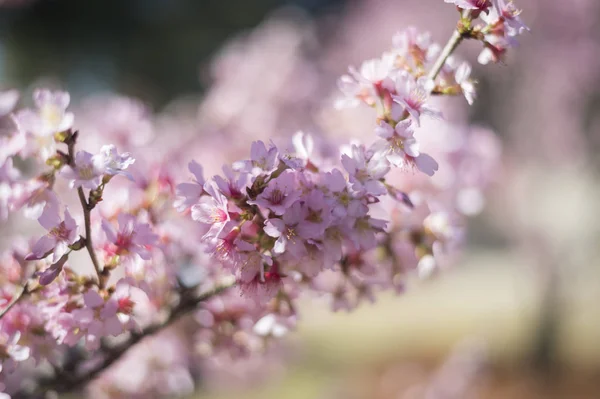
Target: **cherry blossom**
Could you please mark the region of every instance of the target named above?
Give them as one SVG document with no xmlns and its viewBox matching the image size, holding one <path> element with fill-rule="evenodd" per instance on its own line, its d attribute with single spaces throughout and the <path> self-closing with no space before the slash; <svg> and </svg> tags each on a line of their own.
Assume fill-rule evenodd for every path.
<svg viewBox="0 0 600 399">
<path fill-rule="evenodd" d="M 52 254 L 52 263 L 58 262 L 61 257 L 67 253 L 69 246 L 75 243 L 78 239 L 78 225 L 69 212 L 67 208 L 64 209 L 64 219 L 61 219 L 57 208 L 52 210 L 54 211 L 43 214 L 38 220 L 41 225 L 48 231 L 48 234 L 39 239 L 33 246 L 29 255 L 25 259 L 32 260 L 42 259 Z"/>
<path fill-rule="evenodd" d="M 26 109 L 22 110 L 15 113 L 13 119 L 20 133 L 33 138 L 32 140 L 27 140 L 26 148 L 21 151 L 25 154 L 32 154 L 39 153 L 43 160 L 45 160 L 54 154 L 55 147 L 54 138 L 54 134 L 66 131 L 72 127 L 74 120 L 74 115 L 66 110 L 70 102 L 70 96 L 67 92 L 57 91 L 53 92 L 46 89 L 34 90 L 33 97 L 36 110 Z"/>
<path fill-rule="evenodd" d="M 85 151 L 79 151 L 74 158 L 75 166 L 65 165 L 60 173 L 61 177 L 69 181 L 69 186 L 72 188 L 78 188 L 80 187 L 92 190 L 97 188 L 100 186 L 102 178 L 106 170 L 104 156 L 100 154 L 98 155 L 94 155 Z"/>
</svg>

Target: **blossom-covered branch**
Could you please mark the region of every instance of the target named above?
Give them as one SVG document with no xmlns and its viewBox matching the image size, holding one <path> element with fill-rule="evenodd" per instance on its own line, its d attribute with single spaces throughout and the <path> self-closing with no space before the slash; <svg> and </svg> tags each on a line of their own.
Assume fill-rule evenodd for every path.
<svg viewBox="0 0 600 399">
<path fill-rule="evenodd" d="M 198 296 L 190 297 L 184 297 L 170 312 L 166 319 L 160 323 L 156 323 L 146 327 L 140 331 L 132 331 L 128 339 L 121 343 L 112 347 L 102 346 L 99 351 L 102 352 L 102 360 L 94 366 L 90 368 L 83 368 L 84 372 L 77 373 L 86 359 L 78 356 L 75 364 L 70 364 L 69 367 L 62 370 L 54 370 L 54 375 L 49 377 L 42 378 L 38 381 L 38 385 L 35 390 L 30 392 L 25 390 L 16 394 L 20 397 L 27 396 L 36 397 L 50 390 L 60 393 L 65 392 L 70 392 L 78 389 L 91 381 L 117 361 L 131 348 L 145 338 L 158 333 L 164 329 L 170 326 L 184 316 L 197 309 L 199 304 L 208 300 L 230 288 L 234 284 L 230 283 L 215 288 Z M 75 374 L 70 373 L 75 370 Z"/>
<path fill-rule="evenodd" d="M 85 389 L 102 397 L 149 397 L 182 394 L 194 388 L 192 369 L 231 365 L 243 358 L 265 358 L 278 339 L 296 325 L 299 298 L 310 295 L 327 301 L 333 310 L 351 310 L 385 290 L 404 291 L 410 275 L 428 276 L 448 265 L 462 242 L 465 216 L 479 213 L 497 156 L 497 144 L 487 131 L 449 126 L 432 100 L 434 95 L 463 95 L 470 105 L 477 96 L 469 64 L 452 54 L 463 37 L 483 42 L 480 62 L 499 61 L 525 27 L 514 5 L 503 1 L 448 1 L 458 6 L 461 17 L 457 30 L 445 49 L 412 27 L 394 35 L 392 49 L 340 77 L 337 109 L 365 105 L 375 110 L 370 119 L 371 133 L 360 132 L 361 141 L 297 132 L 289 140 L 254 140 L 247 156 L 228 157 L 222 149 L 234 150 L 235 144 L 215 134 L 199 135 L 197 131 L 215 132 L 219 127 L 199 125 L 189 129 L 189 118 L 151 117 L 140 103 L 124 98 L 88 102 L 70 111 L 70 96 L 63 91 L 35 90 L 32 107 L 11 112 L 17 103 L 14 92 L 1 93 L 11 105 L 1 121 L 13 127 L 0 137 L 0 218 L 24 216 L 39 222 L 43 232 L 30 238 L 15 231 L 11 246 L 0 254 L 0 389 L 22 398 L 42 392 Z M 147 376 L 124 381 L 122 371 L 131 360 L 147 366 Z M 188 139 L 177 142 L 152 133 L 170 127 L 179 132 L 189 131 Z M 218 174 L 209 169 L 216 154 L 230 159 Z M 177 356 L 153 359 L 167 345 Z M 189 179 L 182 172 L 181 159 L 188 160 Z M 88 255 L 81 260 L 76 254 L 84 248 Z M 178 384 L 162 384 L 159 375 Z M 430 123 L 438 123 L 434 133 L 427 130 Z"/>
</svg>

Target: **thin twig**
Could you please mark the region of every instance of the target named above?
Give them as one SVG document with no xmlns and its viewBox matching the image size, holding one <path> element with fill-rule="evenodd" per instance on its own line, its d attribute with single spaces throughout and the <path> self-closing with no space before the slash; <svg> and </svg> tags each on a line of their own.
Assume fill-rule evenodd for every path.
<svg viewBox="0 0 600 399">
<path fill-rule="evenodd" d="M 463 37 L 459 31 L 455 29 L 452 35 L 444 48 L 437 59 L 434 65 L 430 71 L 428 75 L 428 79 L 434 80 L 440 72 L 449 56 L 450 56 L 462 41 Z"/>
<path fill-rule="evenodd" d="M 438 75 L 443 67 L 446 61 L 452 54 L 463 40 L 464 40 L 465 36 L 459 29 L 460 24 L 462 24 L 465 20 L 470 22 L 471 16 L 471 11 L 464 11 L 459 22 L 459 26 L 454 30 L 450 38 L 440 54 L 437 59 L 427 76 L 428 79 L 435 80 Z"/>
<path fill-rule="evenodd" d="M 85 245 L 97 275 L 99 288 L 104 288 L 105 280 L 102 276 L 102 269 L 97 259 L 93 244 L 91 230 L 91 210 L 82 187 L 78 187 L 77 192 L 83 210 L 85 230 Z M 67 144 L 68 146 L 69 164 L 72 168 L 76 168 L 75 159 L 75 147 L 76 137 L 72 137 Z"/>
<path fill-rule="evenodd" d="M 9 310 L 15 305 L 23 298 L 25 297 L 28 292 L 27 283 L 26 281 L 26 283 L 22 285 L 18 291 L 13 297 L 6 307 L 3 308 L 0 312 L 0 319 L 2 319 Z"/>
<path fill-rule="evenodd" d="M 183 298 L 179 304 L 171 311 L 167 319 L 163 322 L 151 325 L 147 327 L 140 332 L 133 332 L 128 340 L 112 348 L 107 348 L 107 352 L 103 360 L 91 369 L 87 369 L 82 375 L 73 375 L 72 370 L 78 370 L 77 364 L 68 373 L 67 370 L 57 372 L 53 377 L 43 380 L 39 380 L 38 386 L 35 392 L 30 394 L 24 392 L 14 397 L 21 398 L 34 398 L 41 393 L 53 390 L 59 393 L 73 392 L 91 381 L 121 358 L 126 352 L 143 339 L 160 331 L 171 325 L 182 317 L 197 308 L 198 304 L 211 298 L 232 287 L 234 283 L 216 287 L 196 297 L 187 299 Z"/>
</svg>

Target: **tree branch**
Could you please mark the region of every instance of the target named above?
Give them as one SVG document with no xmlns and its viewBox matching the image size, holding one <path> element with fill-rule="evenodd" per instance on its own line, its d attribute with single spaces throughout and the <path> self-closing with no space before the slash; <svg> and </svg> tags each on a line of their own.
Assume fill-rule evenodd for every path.
<svg viewBox="0 0 600 399">
<path fill-rule="evenodd" d="M 465 23 L 467 23 L 470 30 L 471 15 L 471 11 L 464 11 L 459 22 L 457 28 L 453 32 L 450 38 L 437 59 L 427 76 L 428 79 L 435 80 L 437 76 L 438 76 L 446 61 L 452 54 L 464 39 L 466 37 L 465 32 L 461 30 L 465 27 Z"/>
<path fill-rule="evenodd" d="M 77 192 L 83 210 L 85 229 L 85 245 L 97 275 L 99 288 L 104 288 L 105 280 L 102 276 L 102 269 L 97 259 L 92 240 L 91 227 L 91 208 L 86 198 L 82 187 L 78 187 Z M 76 131 L 69 139 L 67 143 L 69 159 L 69 164 L 72 168 L 76 168 L 75 159 L 75 146 L 77 135 Z"/>
<path fill-rule="evenodd" d="M 462 41 L 463 37 L 460 32 L 456 29 L 453 33 L 449 40 L 437 59 L 434 65 L 430 71 L 428 75 L 428 79 L 435 80 L 440 72 L 449 56 L 450 56 Z"/>
<path fill-rule="evenodd" d="M 9 303 L 0 312 L 0 319 L 2 319 L 9 310 L 28 294 L 28 283 L 26 282 L 19 288 L 18 292 L 14 295 Z"/>
<path fill-rule="evenodd" d="M 232 287 L 235 283 L 231 283 L 216 287 L 196 297 L 188 298 L 183 297 L 178 305 L 174 307 L 165 321 L 148 326 L 140 332 L 133 332 L 128 340 L 112 348 L 106 348 L 106 354 L 102 361 L 90 369 L 79 375 L 73 375 L 73 370 L 78 370 L 77 364 L 73 365 L 68 369 L 59 370 L 54 376 L 44 379 L 39 379 L 37 387 L 33 393 L 21 392 L 14 396 L 14 398 L 35 398 L 45 392 L 52 390 L 58 393 L 63 393 L 72 392 L 81 388 L 93 380 L 122 357 L 126 352 L 143 339 L 156 333 L 161 331 L 174 323 L 182 317 L 196 309 L 199 304 L 219 294 Z M 79 357 L 78 363 L 85 359 Z"/>
</svg>

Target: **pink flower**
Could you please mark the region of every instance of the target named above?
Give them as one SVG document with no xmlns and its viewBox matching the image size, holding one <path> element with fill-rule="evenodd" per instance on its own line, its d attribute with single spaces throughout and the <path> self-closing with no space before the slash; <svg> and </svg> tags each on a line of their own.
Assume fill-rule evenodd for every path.
<svg viewBox="0 0 600 399">
<path fill-rule="evenodd" d="M 70 165 L 65 165 L 60 172 L 60 176 L 69 181 L 69 187 L 74 188 L 82 187 L 92 190 L 98 188 L 101 182 L 103 176 L 106 170 L 104 157 L 102 154 L 94 155 L 85 151 L 78 151 L 75 157 L 75 166 L 73 169 Z"/>
<path fill-rule="evenodd" d="M 278 266 L 275 262 L 269 271 L 264 273 L 264 278 L 257 274 L 251 281 L 246 283 L 241 282 L 237 285 L 243 296 L 249 297 L 258 303 L 264 304 L 273 298 L 278 293 L 282 286 L 282 277 L 279 272 Z"/>
<path fill-rule="evenodd" d="M 79 342 L 81 338 L 85 338 L 85 346 L 87 350 L 95 350 L 99 348 L 100 344 L 100 338 L 111 335 L 114 336 L 118 335 L 123 331 L 123 327 L 117 315 L 118 305 L 117 301 L 106 301 L 95 291 L 90 288 L 83 296 L 84 306 L 62 315 L 62 322 L 65 326 L 67 330 L 66 334 L 62 339 L 62 343 L 73 346 Z"/>
<path fill-rule="evenodd" d="M 297 131 L 292 138 L 292 143 L 294 147 L 294 153 L 292 154 L 288 153 L 280 156 L 280 160 L 285 163 L 286 166 L 293 170 L 300 169 L 307 167 L 310 162 L 309 158 L 312 154 L 314 149 L 314 140 L 311 136 L 301 131 Z"/>
<path fill-rule="evenodd" d="M 455 4 L 458 8 L 459 7 L 463 9 L 483 11 L 487 11 L 492 4 L 490 0 L 443 0 L 447 3 Z"/>
<path fill-rule="evenodd" d="M 119 231 L 116 231 L 111 223 L 105 219 L 102 220 L 102 228 L 113 247 L 109 252 L 119 256 L 119 260 L 128 263 L 135 261 L 135 255 L 144 260 L 152 259 L 150 251 L 158 240 L 158 236 L 153 232 L 151 226 L 146 223 L 140 223 L 134 215 L 121 213 L 118 216 Z"/>
<path fill-rule="evenodd" d="M 49 182 L 36 179 L 31 179 L 24 182 L 16 184 L 13 188 L 12 193 L 12 206 L 16 209 L 23 209 L 25 217 L 32 219 L 38 219 L 48 212 L 58 212 L 60 202 L 54 191 L 49 188 Z"/>
<path fill-rule="evenodd" d="M 427 105 L 430 94 L 434 87 L 434 81 L 423 77 L 416 80 L 406 72 L 400 72 L 397 76 L 395 81 L 396 93 L 392 97 L 395 103 L 401 107 L 397 110 L 397 106 L 392 108 L 395 119 L 401 119 L 402 111 L 407 112 L 413 119 L 418 126 L 420 126 L 420 117 L 422 114 L 437 118 L 441 118 L 441 113 Z"/>
<path fill-rule="evenodd" d="M 411 126 L 412 122 L 408 119 L 397 123 L 395 128 L 382 120 L 376 129 L 376 134 L 385 140 L 382 148 L 388 161 L 393 165 L 399 167 L 405 166 L 407 162 L 407 157 L 417 157 L 419 154 L 419 145 L 414 137 L 414 133 Z"/>
<path fill-rule="evenodd" d="M 462 62 L 456 70 L 455 76 L 455 80 L 458 85 L 460 85 L 463 94 L 469 105 L 473 104 L 476 97 L 476 93 L 474 81 L 470 79 L 472 68 L 470 64 L 466 62 Z"/>
<path fill-rule="evenodd" d="M 392 40 L 394 49 L 399 55 L 406 59 L 413 59 L 417 65 L 417 67 L 423 67 L 428 65 L 435 60 L 440 50 L 440 46 L 437 44 L 432 42 L 430 32 L 420 32 L 414 27 L 410 27 L 402 31 L 395 34 Z"/>
<path fill-rule="evenodd" d="M 278 215 L 284 214 L 289 207 L 299 198 L 300 194 L 298 187 L 297 188 L 296 176 L 294 172 L 286 170 L 278 177 L 270 181 L 268 185 L 261 194 L 257 196 L 256 200 L 248 200 L 249 204 L 257 205 L 270 210 Z"/>
<path fill-rule="evenodd" d="M 67 257 L 61 257 L 58 262 L 54 263 L 49 267 L 43 271 L 38 274 L 39 280 L 40 285 L 48 285 L 53 282 L 63 269 L 64 266 L 67 260 Z"/>
<path fill-rule="evenodd" d="M 362 101 L 369 105 L 374 105 L 380 97 L 382 87 L 393 87 L 393 83 L 390 76 L 394 69 L 395 57 L 394 53 L 385 53 L 381 58 L 368 60 L 363 63 L 359 71 L 351 67 L 349 69 L 349 75 L 343 75 L 338 81 L 338 87 L 346 97 L 335 102 L 336 108 L 344 108 L 357 106 Z"/>
<path fill-rule="evenodd" d="M 59 91 L 53 92 L 45 90 L 36 90 L 33 95 L 34 102 L 37 110 L 25 109 L 18 112 L 12 117 L 15 123 L 21 132 L 34 137 L 36 140 L 27 140 L 27 148 L 23 150 L 28 154 L 33 153 L 39 153 L 44 161 L 54 153 L 55 147 L 54 138 L 54 134 L 65 131 L 71 128 L 73 124 L 74 118 L 73 114 L 65 111 L 70 101 L 70 97 L 68 93 Z"/>
<path fill-rule="evenodd" d="M 268 150 L 262 141 L 253 141 L 251 148 L 251 160 L 234 162 L 233 166 L 234 170 L 241 171 L 252 174 L 253 176 L 257 176 L 261 174 L 269 174 L 275 171 L 277 167 L 278 157 L 278 150 L 272 143 Z"/>
<path fill-rule="evenodd" d="M 257 252 L 255 247 L 254 246 L 246 248 L 244 252 L 240 252 L 240 260 L 237 274 L 238 276 L 238 281 L 242 283 L 249 283 L 257 278 L 264 283 L 265 279 L 265 267 L 270 267 L 273 263 L 272 257 Z"/>
<path fill-rule="evenodd" d="M 385 194 L 386 190 L 385 186 L 380 180 L 389 172 L 390 167 L 384 155 L 380 152 L 367 151 L 364 146 L 351 145 L 350 154 L 343 154 L 341 160 L 344 167 L 349 174 L 350 181 L 353 185 L 353 188 L 358 191 L 362 191 L 376 196 Z"/>
<path fill-rule="evenodd" d="M 133 181 L 133 176 L 125 170 L 136 161 L 128 152 L 120 154 L 119 155 L 114 145 L 105 145 L 101 147 L 100 154 L 102 158 L 104 173 L 109 176 L 122 175 Z"/>
<path fill-rule="evenodd" d="M 228 203 L 227 198 L 219 191 L 215 182 L 212 180 L 204 184 L 204 190 L 210 195 L 200 199 L 200 203 L 195 205 L 191 209 L 193 219 L 210 226 L 210 230 L 205 236 L 205 238 L 212 238 L 217 237 L 225 225 L 230 219 L 228 208 Z"/>
<path fill-rule="evenodd" d="M 364 251 L 374 248 L 377 244 L 376 235 L 378 233 L 384 232 L 387 222 L 383 220 L 373 218 L 367 215 L 356 219 L 351 234 L 352 241 L 356 247 Z"/>
<path fill-rule="evenodd" d="M 344 218 L 349 212 L 355 214 L 357 208 L 367 207 L 365 206 L 360 199 L 361 195 L 351 190 L 345 177 L 339 169 L 333 169 L 332 171 L 323 175 L 323 189 L 327 190 L 331 193 L 332 197 L 330 200 L 332 208 L 332 214 L 337 217 Z M 366 213 L 368 209 L 363 210 Z"/>
<path fill-rule="evenodd" d="M 496 16 L 502 19 L 506 28 L 507 34 L 510 36 L 516 36 L 530 30 L 528 26 L 520 19 L 521 10 L 516 8 L 516 7 L 512 1 L 500 0 L 491 0 L 494 4 L 494 11 L 496 12 Z"/>
<path fill-rule="evenodd" d="M 223 166 L 223 171 L 225 178 L 218 176 L 214 176 L 214 180 L 220 190 L 226 197 L 236 199 L 242 198 L 246 193 L 246 188 L 249 183 L 249 179 L 250 175 L 246 173 L 239 173 L 236 177 L 236 173 L 228 166 Z"/>
<path fill-rule="evenodd" d="M 147 316 L 142 313 L 149 311 L 150 306 L 149 299 L 146 293 L 141 289 L 133 285 L 131 280 L 125 278 L 120 280 L 116 283 L 115 290 L 105 304 L 105 308 L 109 308 L 104 314 L 112 316 L 112 309 L 116 309 L 116 314 L 121 325 L 130 330 L 137 328 L 137 323 L 135 319 L 138 316 Z"/>
<path fill-rule="evenodd" d="M 515 37 L 530 29 L 523 23 L 520 17 L 521 11 L 516 8 L 512 2 L 507 2 L 503 0 L 494 0 L 494 6 L 488 15 L 482 15 L 481 18 L 487 25 L 484 40 L 484 49 L 480 54 L 478 58 L 478 62 L 485 65 L 491 62 L 500 62 L 510 47 L 516 47 L 518 43 Z"/>
<path fill-rule="evenodd" d="M 273 253 L 278 254 L 289 253 L 294 257 L 299 258 L 305 255 L 306 251 L 304 243 L 306 239 L 316 237 L 318 233 L 314 226 L 306 220 L 308 215 L 308 210 L 296 201 L 283 215 L 281 219 L 277 218 L 270 218 L 265 223 L 264 232 L 268 235 L 277 239 L 273 248 Z"/>
<path fill-rule="evenodd" d="M 419 145 L 413 135 L 410 119 L 396 123 L 396 128 L 392 128 L 388 123 L 381 121 L 375 133 L 386 141 L 377 142 L 375 147 L 378 151 L 382 151 L 390 163 L 397 167 L 410 166 L 415 166 L 424 173 L 431 176 L 438 170 L 438 165 L 436 161 L 428 155 L 420 152 Z"/>
<path fill-rule="evenodd" d="M 176 192 L 177 198 L 174 205 L 179 212 L 182 212 L 188 209 L 198 202 L 204 191 L 203 187 L 205 183 L 202 166 L 193 159 L 188 165 L 188 169 L 194 176 L 195 180 L 190 183 L 181 183 L 176 188 Z"/>
<path fill-rule="evenodd" d="M 14 196 L 14 188 L 15 183 L 20 176 L 20 172 L 15 168 L 13 166 L 12 158 L 8 158 L 4 163 L 0 165 L 0 220 L 5 220 L 8 216 L 9 211 L 11 207 L 11 203 Z"/>
<path fill-rule="evenodd" d="M 52 211 L 44 213 L 38 220 L 41 225 L 48 231 L 47 235 L 39 239 L 34 245 L 29 255 L 27 255 L 26 260 L 36 260 L 44 258 L 53 253 L 52 262 L 55 263 L 68 251 L 70 245 L 74 244 L 78 239 L 78 227 L 76 222 L 70 214 L 67 208 L 65 208 L 64 215 L 64 220 L 61 220 L 57 209 L 52 209 Z"/>
<path fill-rule="evenodd" d="M 15 362 L 22 362 L 30 358 L 30 348 L 19 344 L 21 337 L 21 332 L 16 331 L 10 335 L 5 332 L 0 332 L 0 372 L 9 372 L 16 366 Z"/>
</svg>

